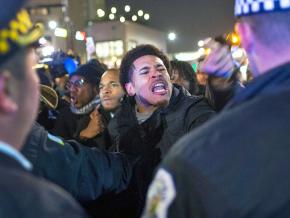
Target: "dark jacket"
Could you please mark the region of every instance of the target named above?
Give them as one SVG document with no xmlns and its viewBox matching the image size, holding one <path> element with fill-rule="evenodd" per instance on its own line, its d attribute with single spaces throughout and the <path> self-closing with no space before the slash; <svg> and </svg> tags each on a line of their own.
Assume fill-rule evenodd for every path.
<svg viewBox="0 0 290 218">
<path fill-rule="evenodd" d="M 86 128 L 89 123 L 90 119 L 90 113 L 86 114 L 74 114 L 70 109 L 70 107 L 65 107 L 60 110 L 60 111 L 53 130 L 51 132 L 55 135 L 60 136 L 65 139 L 72 139 L 76 140 L 84 145 L 91 147 L 97 147 L 105 150 L 109 148 L 111 144 L 110 143 L 110 138 L 106 130 L 102 133 L 99 134 L 93 138 L 88 140 L 82 140 L 79 136 L 81 131 Z M 106 127 L 107 120 L 107 116 L 108 116 L 104 110 L 100 110 L 100 112 L 102 116 L 102 120 Z"/>
<path fill-rule="evenodd" d="M 186 218 L 203 217 L 235 217 L 260 218 L 264 217 L 273 218 L 283 218 L 290 217 L 290 191 L 289 187 L 290 179 L 290 86 L 290 62 L 264 74 L 255 79 L 242 91 L 237 93 L 221 113 L 195 132 L 184 138 L 175 145 L 163 162 L 161 166 L 170 176 L 165 180 L 171 180 L 172 185 L 168 193 L 177 193 L 164 212 L 170 217 Z M 154 199 L 156 192 L 149 200 L 147 213 L 145 217 L 154 217 L 154 213 L 148 213 L 152 207 L 157 208 Z M 160 185 L 160 182 L 154 182 L 151 189 L 154 193 L 155 183 Z"/>
<path fill-rule="evenodd" d="M 50 217 L 58 218 L 69 217 L 76 218 L 87 217 L 85 213 L 73 198 L 62 190 L 54 185 L 41 179 L 38 179 L 25 170 L 17 161 L 9 157 L 4 154 L 0 153 L 0 196 L 0 217 L 19 218 L 19 217 L 26 218 L 52 218 Z"/>
<path fill-rule="evenodd" d="M 140 159 L 134 168 L 134 175 L 129 188 L 133 192 L 139 196 L 133 200 L 140 212 L 144 204 L 145 194 L 152 179 L 153 173 L 156 167 L 160 162 L 163 157 L 174 143 L 181 137 L 195 128 L 199 126 L 211 117 L 215 113 L 203 97 L 192 96 L 184 89 L 179 86 L 174 86 L 169 105 L 167 107 L 158 109 L 143 123 L 139 125 L 136 118 L 135 111 L 134 101 L 124 101 L 120 109 L 111 121 L 108 128 L 116 149 L 117 151 L 121 151 L 124 149 L 127 151 L 132 151 L 134 155 L 139 154 L 141 158 Z"/>
<path fill-rule="evenodd" d="M 224 106 L 228 103 L 233 96 L 236 89 L 238 88 L 242 88 L 240 83 L 238 83 L 236 73 L 235 73 L 228 79 L 213 76 L 209 76 L 207 82 L 204 95 L 205 97 L 208 101 L 211 106 L 218 112 L 222 110 Z M 220 81 L 216 84 L 215 80 L 219 80 Z"/>
<path fill-rule="evenodd" d="M 60 138 L 51 135 L 40 126 L 35 124 L 32 129 L 22 152 L 34 165 L 33 173 L 37 175 L 45 178 L 59 185 L 72 194 L 78 201 L 85 202 L 94 200 L 103 194 L 114 192 L 119 192 L 127 187 L 128 184 L 131 177 L 131 163 L 126 155 L 119 153 L 109 153 L 96 148 L 90 148 L 83 146 L 75 141 L 64 141 Z"/>
</svg>

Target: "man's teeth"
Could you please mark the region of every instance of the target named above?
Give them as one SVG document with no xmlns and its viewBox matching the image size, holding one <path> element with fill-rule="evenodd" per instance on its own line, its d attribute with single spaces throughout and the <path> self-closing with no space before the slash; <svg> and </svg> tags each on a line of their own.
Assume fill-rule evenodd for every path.
<svg viewBox="0 0 290 218">
<path fill-rule="evenodd" d="M 158 83 L 154 85 L 153 88 L 153 92 L 161 92 L 165 91 L 165 84 L 161 83 Z"/>
</svg>

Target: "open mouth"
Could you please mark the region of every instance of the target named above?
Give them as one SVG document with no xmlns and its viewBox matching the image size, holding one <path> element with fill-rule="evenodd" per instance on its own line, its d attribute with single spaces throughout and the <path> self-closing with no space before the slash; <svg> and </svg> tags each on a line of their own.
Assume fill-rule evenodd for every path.
<svg viewBox="0 0 290 218">
<path fill-rule="evenodd" d="M 154 94 L 163 95 L 168 93 L 168 86 L 166 82 L 164 81 L 160 81 L 156 82 L 154 85 L 153 83 L 152 90 L 152 91 Z"/>
<path fill-rule="evenodd" d="M 71 104 L 74 105 L 76 104 L 77 100 L 78 99 L 74 96 L 71 96 L 70 99 Z"/>
<path fill-rule="evenodd" d="M 111 98 L 107 96 L 104 96 L 102 99 L 102 101 L 111 101 Z"/>
<path fill-rule="evenodd" d="M 104 101 L 102 102 L 110 102 L 111 100 L 112 99 L 106 98 L 102 100 Z"/>
</svg>

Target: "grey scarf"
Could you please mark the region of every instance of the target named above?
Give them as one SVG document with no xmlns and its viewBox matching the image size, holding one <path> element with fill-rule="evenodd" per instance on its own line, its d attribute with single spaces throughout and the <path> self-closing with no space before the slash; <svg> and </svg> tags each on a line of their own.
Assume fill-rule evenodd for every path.
<svg viewBox="0 0 290 218">
<path fill-rule="evenodd" d="M 96 106 L 100 104 L 100 100 L 99 96 L 96 96 L 93 100 L 86 105 L 81 108 L 79 108 L 79 109 L 72 106 L 70 108 L 72 113 L 77 114 L 88 114 L 93 111 L 96 107 Z"/>
</svg>

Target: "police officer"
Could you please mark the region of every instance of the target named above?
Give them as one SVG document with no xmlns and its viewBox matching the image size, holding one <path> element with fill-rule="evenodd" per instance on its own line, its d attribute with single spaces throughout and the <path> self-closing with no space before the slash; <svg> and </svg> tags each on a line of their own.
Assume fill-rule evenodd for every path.
<svg viewBox="0 0 290 218">
<path fill-rule="evenodd" d="M 235 14 L 238 18 L 236 25 L 236 29 L 242 39 L 242 44 L 248 55 L 251 71 L 255 78 L 244 90 L 236 94 L 220 114 L 197 131 L 193 132 L 178 142 L 163 161 L 148 192 L 147 205 L 143 217 L 216 217 L 256 217 L 290 217 L 290 191 L 289 187 L 290 179 L 290 100 L 290 39 L 290 1 L 280 0 L 261 0 L 257 1 L 235 0 Z"/>
<path fill-rule="evenodd" d="M 22 0 L 15 0 L 7 1 L 1 0 L 0 19 L 0 124 L 1 128 L 0 135 L 0 199 L 0 217 L 7 217 L 11 218 L 18 217 L 76 217 L 87 217 L 84 212 L 72 197 L 59 188 L 52 184 L 39 179 L 30 174 L 32 167 L 31 163 L 19 152 L 38 112 L 39 92 L 38 78 L 36 73 L 32 68 L 36 63 L 34 51 L 31 45 L 41 36 L 42 30 L 40 26 L 34 27 L 31 22 L 28 13 L 22 9 L 25 2 Z"/>
</svg>

